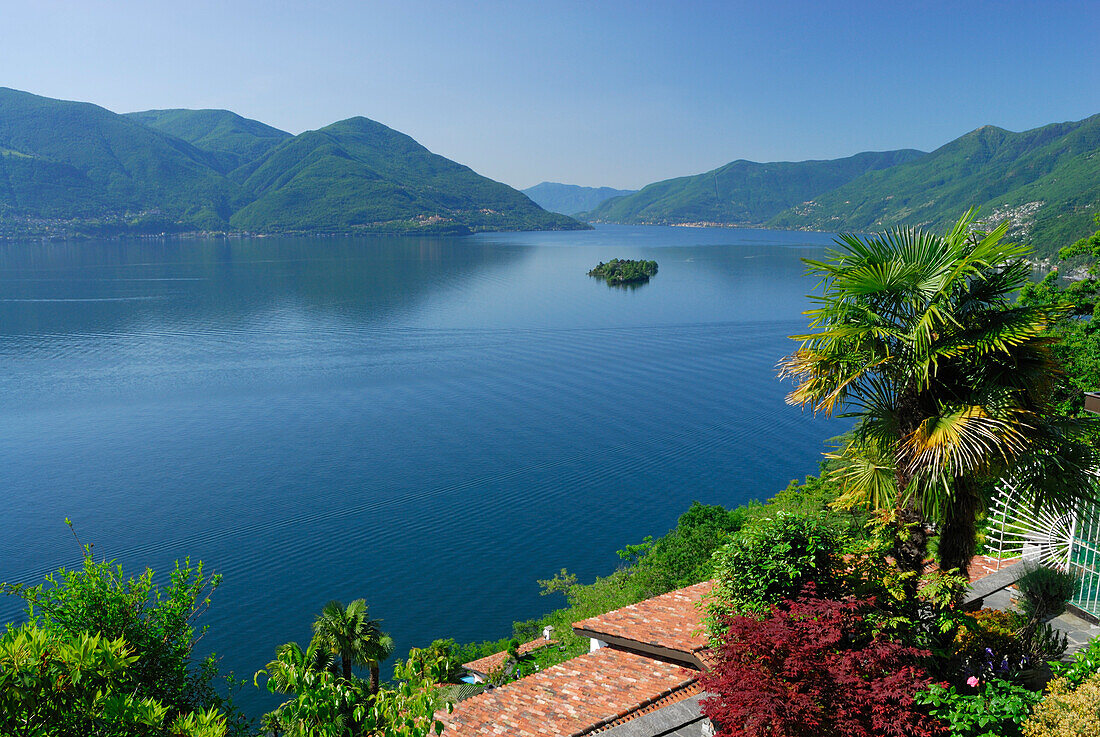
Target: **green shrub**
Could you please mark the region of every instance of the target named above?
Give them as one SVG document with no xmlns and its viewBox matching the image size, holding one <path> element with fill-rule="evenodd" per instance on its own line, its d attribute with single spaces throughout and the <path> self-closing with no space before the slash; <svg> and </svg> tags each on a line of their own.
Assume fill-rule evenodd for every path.
<svg viewBox="0 0 1100 737">
<path fill-rule="evenodd" d="M 1031 625 L 1046 621 L 1061 614 L 1066 610 L 1066 606 L 1075 593 L 1078 581 L 1076 574 L 1033 564 L 1027 562 L 1025 574 L 1016 583 L 1020 593 L 1019 607 L 1022 613 Z"/>
<path fill-rule="evenodd" d="M 795 598 L 807 583 L 814 582 L 818 596 L 827 598 L 839 592 L 843 568 L 843 555 L 846 538 L 833 527 L 814 516 L 779 514 L 772 518 L 763 519 L 741 531 L 739 535 L 717 551 L 714 557 L 716 580 L 711 607 L 712 618 L 715 623 L 722 622 L 727 615 L 767 613 L 779 601 Z"/>
<path fill-rule="evenodd" d="M 930 707 L 930 714 L 948 722 L 953 737 L 1020 737 L 1021 727 L 1030 714 L 1032 707 L 1041 699 L 1041 694 L 1006 680 L 990 679 L 977 685 L 972 692 L 959 692 L 954 686 L 946 687 L 936 684 L 916 695 L 916 702 Z"/>
<path fill-rule="evenodd" d="M 207 575 L 201 562 L 192 567 L 189 559 L 177 564 L 165 584 L 154 584 L 154 572 L 148 569 L 133 578 L 112 561 L 94 560 L 91 546 L 84 546 L 82 566 L 72 570 L 62 569 L 45 577 L 44 583 L 30 587 L 17 584 L 0 584 L 1 592 L 20 597 L 26 602 L 28 618 L 38 621 L 43 629 L 58 637 L 73 637 L 95 632 L 110 640 L 122 638 L 138 660 L 119 674 L 119 689 L 142 699 L 152 699 L 167 708 L 169 721 L 180 715 L 216 710 L 226 713 L 229 733 L 239 735 L 250 733 L 248 721 L 233 704 L 231 690 L 228 697 L 221 694 L 216 656 L 211 655 L 197 662 L 191 657 L 194 645 L 207 629 L 194 624 L 210 605 L 210 594 L 220 585 L 221 575 Z M 224 680 L 231 689 L 239 683 L 229 677 Z"/>
<path fill-rule="evenodd" d="M 1073 687 L 1079 685 L 1096 673 L 1100 673 L 1100 637 L 1096 637 L 1089 642 L 1088 646 L 1075 653 L 1071 661 L 1067 663 L 1056 662 L 1051 664 L 1054 674 L 1068 681 Z"/>
<path fill-rule="evenodd" d="M 50 630 L 31 622 L 17 628 L 10 625 L 0 639 L 0 735 L 44 737 L 73 737 L 77 735 L 95 735 L 103 737 L 134 737 L 138 735 L 170 735 L 182 737 L 223 737 L 226 733 L 225 716 L 213 708 L 190 712 L 173 710 L 155 699 L 135 693 L 131 686 L 133 670 L 140 664 L 140 657 L 122 637 L 112 639 L 97 633 Z"/>
</svg>

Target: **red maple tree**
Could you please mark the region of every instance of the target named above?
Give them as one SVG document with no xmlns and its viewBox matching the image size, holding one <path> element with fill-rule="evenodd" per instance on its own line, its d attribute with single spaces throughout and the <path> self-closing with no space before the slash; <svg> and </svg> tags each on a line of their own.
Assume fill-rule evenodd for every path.
<svg viewBox="0 0 1100 737">
<path fill-rule="evenodd" d="M 912 697 L 933 681 L 921 664 L 930 653 L 869 633 L 864 619 L 874 600 L 835 600 L 815 598 L 812 586 L 803 597 L 783 602 L 762 619 L 743 616 L 729 617 L 723 645 L 715 652 L 715 667 L 701 679 L 712 696 L 703 702 L 703 711 L 719 728 L 719 734 L 734 737 L 820 737 L 827 734 L 842 737 L 928 737 L 948 734 L 945 723 L 923 712 Z"/>
</svg>

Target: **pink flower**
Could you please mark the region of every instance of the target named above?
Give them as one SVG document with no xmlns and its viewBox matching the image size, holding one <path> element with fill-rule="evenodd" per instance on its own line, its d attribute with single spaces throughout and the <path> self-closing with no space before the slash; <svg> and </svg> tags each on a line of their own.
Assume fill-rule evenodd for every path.
<svg viewBox="0 0 1100 737">
<path fill-rule="evenodd" d="M 966 681 L 967 685 L 973 688 L 979 687 L 980 681 L 976 676 L 971 676 Z"/>
</svg>

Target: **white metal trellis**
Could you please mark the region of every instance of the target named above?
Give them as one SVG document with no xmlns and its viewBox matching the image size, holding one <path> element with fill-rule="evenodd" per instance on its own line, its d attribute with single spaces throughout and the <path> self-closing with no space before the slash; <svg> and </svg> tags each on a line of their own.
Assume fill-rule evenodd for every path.
<svg viewBox="0 0 1100 737">
<path fill-rule="evenodd" d="M 1080 586 L 1071 603 L 1095 616 L 1100 616 L 1100 507 L 1093 503 L 1085 502 L 1077 504 L 1069 511 L 1057 511 L 1037 505 L 1034 491 L 1010 479 L 999 487 L 991 505 L 990 514 L 991 528 L 988 535 L 991 548 L 996 549 L 999 569 L 1002 561 L 1011 558 L 1021 558 L 1066 571 L 1072 570 L 1080 576 Z"/>
<path fill-rule="evenodd" d="M 1036 506 L 1034 492 L 1011 480 L 999 486 L 993 501 L 991 512 L 993 527 L 990 531 L 990 538 L 995 539 L 999 569 L 1001 560 L 1018 557 L 1062 570 L 1068 570 L 1073 557 L 1074 540 L 1077 518 L 1077 508 L 1067 512 Z"/>
</svg>

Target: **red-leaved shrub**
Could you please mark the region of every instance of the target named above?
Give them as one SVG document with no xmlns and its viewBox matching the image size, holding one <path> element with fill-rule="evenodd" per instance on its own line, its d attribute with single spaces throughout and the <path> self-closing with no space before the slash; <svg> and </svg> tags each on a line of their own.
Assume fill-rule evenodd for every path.
<svg viewBox="0 0 1100 737">
<path fill-rule="evenodd" d="M 874 601 L 849 600 L 839 601 L 813 597 L 812 587 L 807 595 L 775 607 L 763 619 L 741 616 L 728 617 L 724 643 L 715 653 L 715 668 L 701 678 L 705 688 L 714 695 L 703 702 L 703 711 L 719 728 L 719 734 L 734 737 L 820 737 L 827 734 L 848 737 L 923 737 L 947 734 L 945 723 L 924 713 L 914 702 L 913 695 L 933 682 L 921 663 L 930 653 L 869 634 L 863 620 Z"/>
</svg>

